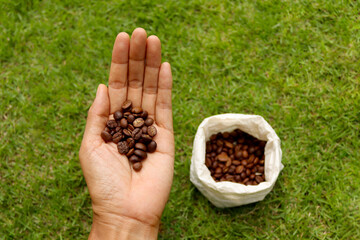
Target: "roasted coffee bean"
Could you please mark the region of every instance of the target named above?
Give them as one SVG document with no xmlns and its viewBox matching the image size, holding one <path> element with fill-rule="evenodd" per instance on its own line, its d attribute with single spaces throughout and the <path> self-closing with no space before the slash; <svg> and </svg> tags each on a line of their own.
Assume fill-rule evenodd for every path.
<svg viewBox="0 0 360 240">
<path fill-rule="evenodd" d="M 118 111 L 114 112 L 113 116 L 115 120 L 120 120 L 123 116 L 122 112 L 121 111 Z"/>
<path fill-rule="evenodd" d="M 131 148 L 126 155 L 128 157 L 132 156 L 134 153 L 135 149 L 133 148 Z"/>
<path fill-rule="evenodd" d="M 245 178 L 243 181 L 243 184 L 245 184 L 251 180 L 249 178 Z"/>
<path fill-rule="evenodd" d="M 140 137 L 141 137 L 142 132 L 140 128 L 135 128 L 132 132 L 132 136 L 135 140 L 138 140 L 139 138 L 137 139 L 135 137 L 136 135 L 140 133 Z"/>
<path fill-rule="evenodd" d="M 118 127 L 117 126 L 117 124 L 115 120 L 108 120 L 107 123 L 107 127 L 111 129 Z"/>
<path fill-rule="evenodd" d="M 153 126 L 149 126 L 147 131 L 149 136 L 154 137 L 157 133 L 157 131 L 155 127 Z"/>
<path fill-rule="evenodd" d="M 246 173 L 244 172 L 243 171 L 240 175 L 242 179 L 245 179 L 246 177 Z"/>
<path fill-rule="evenodd" d="M 102 139 L 106 142 L 108 142 L 112 141 L 112 136 L 109 132 L 105 131 L 102 131 L 101 134 Z"/>
<path fill-rule="evenodd" d="M 233 144 L 232 143 L 228 141 L 224 141 L 225 148 L 226 147 L 230 149 L 233 148 Z"/>
<path fill-rule="evenodd" d="M 217 160 L 218 160 L 222 162 L 226 162 L 230 159 L 228 155 L 224 152 L 223 152 L 216 156 Z"/>
<path fill-rule="evenodd" d="M 123 117 L 120 121 L 120 124 L 121 128 L 125 129 L 126 127 L 127 129 L 128 124 L 127 120 L 124 118 Z"/>
<path fill-rule="evenodd" d="M 247 168 L 251 169 L 254 165 L 253 163 L 249 163 L 246 165 L 246 169 Z"/>
<path fill-rule="evenodd" d="M 117 132 L 115 130 L 111 130 L 110 134 L 113 135 Z"/>
<path fill-rule="evenodd" d="M 146 152 L 147 150 L 147 148 L 145 144 L 141 143 L 136 143 L 135 146 L 136 149 L 138 149 L 142 150 Z"/>
<path fill-rule="evenodd" d="M 234 173 L 236 168 L 234 165 L 231 165 L 229 168 L 229 173 Z"/>
<path fill-rule="evenodd" d="M 133 136 L 132 135 L 132 132 L 131 131 L 127 129 L 123 129 L 123 134 L 129 137 Z"/>
<path fill-rule="evenodd" d="M 123 134 L 120 132 L 118 132 L 114 134 L 113 137 L 113 141 L 114 143 L 118 143 L 119 141 L 123 139 Z"/>
<path fill-rule="evenodd" d="M 215 170 L 215 174 L 219 174 L 222 173 L 222 169 L 219 167 L 218 166 Z"/>
<path fill-rule="evenodd" d="M 230 157 L 229 159 L 226 163 L 225 165 L 226 167 L 230 167 L 231 163 L 232 163 Z"/>
<path fill-rule="evenodd" d="M 141 140 L 145 143 L 150 143 L 148 142 L 152 141 L 152 137 L 146 134 L 142 134 L 141 136 Z"/>
<path fill-rule="evenodd" d="M 235 159 L 240 159 L 242 156 L 242 151 L 238 150 L 240 151 L 235 151 Z"/>
<path fill-rule="evenodd" d="M 147 128 L 148 130 L 147 126 L 144 126 L 140 129 L 142 129 L 142 133 L 145 134 L 147 134 Z"/>
<path fill-rule="evenodd" d="M 144 111 L 143 110 L 141 107 L 135 107 L 133 108 L 132 109 L 132 113 L 138 114 Z"/>
<path fill-rule="evenodd" d="M 148 113 L 145 109 L 140 115 L 140 117 L 144 119 L 144 120 L 148 117 Z"/>
<path fill-rule="evenodd" d="M 237 175 L 238 174 L 239 174 L 243 172 L 244 170 L 244 166 L 242 165 L 238 165 L 240 166 L 237 166 L 235 171 Z"/>
<path fill-rule="evenodd" d="M 246 169 L 246 175 L 249 176 L 250 176 L 251 172 L 250 169 Z"/>
<path fill-rule="evenodd" d="M 117 146 L 119 153 L 124 154 L 125 154 L 129 151 L 129 147 L 127 142 L 126 141 L 123 141 L 119 142 Z"/>
<path fill-rule="evenodd" d="M 128 130 L 133 131 L 135 130 L 135 128 L 132 124 L 128 124 Z"/>
<path fill-rule="evenodd" d="M 230 133 L 229 132 L 225 132 L 221 135 L 224 136 L 222 137 L 226 139 L 230 137 Z"/>
<path fill-rule="evenodd" d="M 112 131 L 107 127 L 105 127 L 104 131 L 108 132 L 109 133 Z"/>
<path fill-rule="evenodd" d="M 255 179 L 257 183 L 261 183 L 263 180 L 261 176 L 255 176 Z"/>
<path fill-rule="evenodd" d="M 134 155 L 132 155 L 129 159 L 130 162 L 134 164 L 135 162 L 139 162 L 140 160 L 140 158 L 138 156 Z"/>
<path fill-rule="evenodd" d="M 255 147 L 251 146 L 251 148 L 250 146 L 248 152 L 251 154 L 255 152 Z"/>
<path fill-rule="evenodd" d="M 138 149 L 137 148 L 134 152 L 134 154 L 141 158 L 141 159 L 145 159 L 147 156 L 146 152 Z"/>
<path fill-rule="evenodd" d="M 131 112 L 124 112 L 123 116 L 125 117 L 123 118 L 127 118 L 130 114 L 131 116 Z"/>
<path fill-rule="evenodd" d="M 147 149 L 149 153 L 151 153 L 155 152 L 155 151 L 157 147 L 157 143 L 155 141 L 151 141 L 147 146 Z"/>
<path fill-rule="evenodd" d="M 241 164 L 245 166 L 249 163 L 245 160 L 242 160 L 241 163 Z"/>
<path fill-rule="evenodd" d="M 151 126 L 154 122 L 155 121 L 151 118 L 147 118 L 145 121 L 145 125 L 147 126 Z"/>
<path fill-rule="evenodd" d="M 142 167 L 142 163 L 140 162 L 135 162 L 135 164 L 134 162 L 132 166 L 134 170 L 138 172 L 139 171 L 140 171 Z"/>
<path fill-rule="evenodd" d="M 262 157 L 261 156 L 263 153 L 263 151 L 262 151 L 259 149 L 255 151 L 255 155 L 258 157 Z"/>
<path fill-rule="evenodd" d="M 237 160 L 233 160 L 235 161 L 232 161 L 232 164 L 236 166 L 240 165 L 241 163 L 241 162 Z"/>
<path fill-rule="evenodd" d="M 141 128 L 144 124 L 144 120 L 142 118 L 138 118 L 136 119 L 135 119 L 133 123 L 134 127 L 139 128 Z"/>
<path fill-rule="evenodd" d="M 125 101 L 122 105 L 122 108 L 123 110 L 127 110 L 131 108 L 132 104 L 133 103 L 129 100 Z"/>
<path fill-rule="evenodd" d="M 254 153 L 253 155 L 252 153 L 248 159 L 248 163 L 252 163 L 254 161 L 255 157 Z"/>
<path fill-rule="evenodd" d="M 250 177 L 251 181 L 252 180 L 255 178 L 255 174 L 251 174 Z"/>
<path fill-rule="evenodd" d="M 264 167 L 263 166 L 259 166 L 258 168 L 258 172 L 263 173 L 264 173 Z"/>
<path fill-rule="evenodd" d="M 205 160 L 205 164 L 209 169 L 211 166 L 212 162 L 210 158 L 206 158 Z"/>
<path fill-rule="evenodd" d="M 239 175 L 235 175 L 235 180 L 236 182 L 240 182 L 241 181 L 241 177 Z"/>
<path fill-rule="evenodd" d="M 135 120 L 135 116 L 133 115 L 129 115 L 127 118 L 128 123 L 133 123 Z M 134 126 L 136 127 L 135 124 Z"/>
<path fill-rule="evenodd" d="M 243 150 L 242 155 L 244 158 L 248 158 L 248 152 L 245 150 Z"/>
<path fill-rule="evenodd" d="M 121 127 L 119 126 L 118 125 L 115 129 L 115 132 L 117 132 L 121 131 Z"/>
<path fill-rule="evenodd" d="M 125 141 L 127 141 L 129 148 L 133 148 L 135 144 L 135 140 L 133 138 L 129 138 Z"/>
</svg>

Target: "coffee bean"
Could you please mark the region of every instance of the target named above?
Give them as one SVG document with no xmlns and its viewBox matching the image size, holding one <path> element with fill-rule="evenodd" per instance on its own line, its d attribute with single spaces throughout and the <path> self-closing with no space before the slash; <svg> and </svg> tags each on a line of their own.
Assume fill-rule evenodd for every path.
<svg viewBox="0 0 360 240">
<path fill-rule="evenodd" d="M 134 170 L 138 172 L 139 171 L 140 171 L 142 167 L 142 163 L 140 162 L 135 162 L 132 166 Z"/>
<path fill-rule="evenodd" d="M 157 147 L 157 143 L 155 141 L 151 141 L 147 146 L 147 149 L 149 153 L 151 153 L 155 152 L 155 151 Z"/>
<path fill-rule="evenodd" d="M 132 124 L 128 124 L 128 130 L 133 131 L 135 130 L 135 128 Z"/>
<path fill-rule="evenodd" d="M 240 165 L 241 163 L 241 162 L 237 160 L 233 160 L 235 161 L 232 161 L 232 164 L 236 166 Z"/>
<path fill-rule="evenodd" d="M 145 121 L 145 125 L 147 126 L 151 126 L 154 122 L 155 121 L 151 118 L 147 118 Z"/>
<path fill-rule="evenodd" d="M 255 151 L 255 147 L 251 146 L 248 151 L 250 154 L 254 153 Z"/>
<path fill-rule="evenodd" d="M 107 127 L 112 129 L 117 127 L 117 124 L 115 120 L 108 120 L 107 123 Z"/>
<path fill-rule="evenodd" d="M 241 163 L 241 164 L 245 166 L 249 163 L 245 160 L 242 160 Z"/>
<path fill-rule="evenodd" d="M 114 112 L 113 116 L 115 120 L 120 120 L 123 116 L 122 112 L 121 111 L 118 111 Z"/>
<path fill-rule="evenodd" d="M 230 159 L 228 155 L 224 152 L 220 153 L 217 157 L 217 161 L 218 160 L 222 162 L 226 162 Z"/>
<path fill-rule="evenodd" d="M 264 167 L 263 166 L 259 166 L 258 168 L 258 172 L 263 173 L 264 173 Z"/>
<path fill-rule="evenodd" d="M 228 141 L 224 141 L 225 147 L 229 148 L 233 148 L 233 144 L 232 143 Z"/>
<path fill-rule="evenodd" d="M 123 139 L 123 134 L 120 132 L 118 132 L 114 134 L 113 137 L 113 141 L 114 143 L 118 143 L 119 141 Z"/>
<path fill-rule="evenodd" d="M 129 138 L 125 141 L 127 141 L 129 148 L 133 148 L 135 144 L 135 140 L 133 138 Z"/>
<path fill-rule="evenodd" d="M 240 182 L 241 181 L 241 177 L 239 175 L 235 175 L 235 180 L 236 182 Z"/>
<path fill-rule="evenodd" d="M 133 123 L 134 127 L 139 128 L 141 128 L 144 124 L 144 120 L 142 118 L 138 118 L 136 119 L 135 119 Z"/>
<path fill-rule="evenodd" d="M 122 108 L 123 110 L 127 110 L 131 108 L 132 104 L 133 103 L 129 100 L 125 101 L 122 105 Z"/>
<path fill-rule="evenodd" d="M 255 174 L 251 174 L 250 177 L 250 179 L 254 179 L 255 178 Z"/>
<path fill-rule="evenodd" d="M 218 166 L 215 170 L 215 174 L 217 174 L 222 173 L 222 169 L 219 167 Z"/>
<path fill-rule="evenodd" d="M 205 164 L 209 169 L 211 166 L 212 162 L 210 158 L 206 158 L 205 160 Z"/>
<path fill-rule="evenodd" d="M 257 183 L 261 183 L 263 180 L 261 176 L 255 176 L 255 179 Z"/>
<path fill-rule="evenodd" d="M 129 115 L 127 118 L 128 123 L 133 123 L 135 119 L 135 116 L 133 115 Z M 134 126 L 136 127 L 135 124 Z"/>
<path fill-rule="evenodd" d="M 145 134 L 147 134 L 147 130 L 148 130 L 147 126 L 144 126 L 140 129 L 142 129 L 142 133 Z"/>
<path fill-rule="evenodd" d="M 135 149 L 133 148 L 131 148 L 126 155 L 128 157 L 132 156 L 134 153 Z"/>
<path fill-rule="evenodd" d="M 123 116 L 125 117 L 123 118 L 127 118 L 130 114 L 131 116 L 131 112 L 124 112 Z"/>
<path fill-rule="evenodd" d="M 137 148 L 134 152 L 134 154 L 141 158 L 141 159 L 145 159 L 147 156 L 146 152 L 138 149 Z"/>
<path fill-rule="evenodd" d="M 258 157 L 262 157 L 261 156 L 263 153 L 263 151 L 262 151 L 259 149 L 255 151 L 255 155 Z"/>
<path fill-rule="evenodd" d="M 148 113 L 145 109 L 140 115 L 140 117 L 144 119 L 144 120 L 148 117 Z"/>
<path fill-rule="evenodd" d="M 102 139 L 106 142 L 108 142 L 112 141 L 112 136 L 109 132 L 105 131 L 102 131 L 101 134 Z"/>
<path fill-rule="evenodd" d="M 240 166 L 237 166 L 235 171 L 237 175 L 238 174 L 239 174 L 243 172 L 244 170 L 244 166 L 242 165 L 238 165 Z"/>
<path fill-rule="evenodd" d="M 142 134 L 141 137 L 142 142 L 146 143 L 150 143 L 148 142 L 152 141 L 152 137 L 146 134 Z"/>
<path fill-rule="evenodd" d="M 233 165 L 232 164 L 229 168 L 229 173 L 234 173 L 236 169 L 237 168 Z"/>
<path fill-rule="evenodd" d="M 157 131 L 155 127 L 153 126 L 149 126 L 147 132 L 148 132 L 148 136 L 149 134 L 152 138 L 153 137 L 157 134 Z"/>
<path fill-rule="evenodd" d="M 128 124 L 127 120 L 124 118 L 123 117 L 120 121 L 120 124 L 121 128 L 127 128 Z"/>
<path fill-rule="evenodd" d="M 121 127 L 119 126 L 118 125 L 115 129 L 115 132 L 117 132 L 121 131 Z"/>
<path fill-rule="evenodd" d="M 141 143 L 136 143 L 135 146 L 136 149 L 141 149 L 139 150 L 147 151 L 147 148 L 145 144 Z"/>
<path fill-rule="evenodd" d="M 117 146 L 119 153 L 124 154 L 125 154 L 129 151 L 129 147 L 127 142 L 126 141 L 123 141 L 119 142 Z"/>
<path fill-rule="evenodd" d="M 109 133 L 112 131 L 107 127 L 105 127 L 104 131 L 108 132 Z"/>
<path fill-rule="evenodd" d="M 132 135 L 132 132 L 131 131 L 127 129 L 123 129 L 123 134 L 129 137 L 133 136 Z"/>
<path fill-rule="evenodd" d="M 246 177 L 246 173 L 244 172 L 243 171 L 240 175 L 242 179 L 245 179 Z"/>
<path fill-rule="evenodd" d="M 242 155 L 244 158 L 248 158 L 248 152 L 245 150 L 243 150 Z"/>
<path fill-rule="evenodd" d="M 115 130 L 111 130 L 110 134 L 113 135 L 117 132 Z"/>
<path fill-rule="evenodd" d="M 140 158 L 138 156 L 134 155 L 132 155 L 129 159 L 130 162 L 134 164 L 135 162 L 139 162 L 140 160 Z"/>
<path fill-rule="evenodd" d="M 250 169 L 246 169 L 246 172 L 245 172 L 247 176 L 250 176 L 251 172 Z"/>
<path fill-rule="evenodd" d="M 230 163 L 232 163 L 230 157 L 229 159 L 226 163 L 225 166 L 228 167 L 232 164 Z"/>
<path fill-rule="evenodd" d="M 132 132 L 132 136 L 135 140 L 138 140 L 139 138 L 137 139 L 135 137 L 136 135 L 140 133 L 140 137 L 141 137 L 142 132 L 140 128 L 135 128 Z"/>
<path fill-rule="evenodd" d="M 245 178 L 243 181 L 243 184 L 245 184 L 251 180 L 249 178 Z"/>
<path fill-rule="evenodd" d="M 133 108 L 132 109 L 132 113 L 138 114 L 144 111 L 143 110 L 141 107 L 135 107 Z"/>
</svg>

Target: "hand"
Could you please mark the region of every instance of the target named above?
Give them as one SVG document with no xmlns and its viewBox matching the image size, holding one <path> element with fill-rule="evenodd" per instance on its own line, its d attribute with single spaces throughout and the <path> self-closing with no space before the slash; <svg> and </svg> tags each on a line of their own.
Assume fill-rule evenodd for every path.
<svg viewBox="0 0 360 240">
<path fill-rule="evenodd" d="M 85 177 L 92 201 L 93 215 L 93 224 L 89 239 L 122 238 L 126 237 L 137 238 L 156 238 L 161 216 L 168 198 L 172 183 L 174 159 L 174 141 L 172 117 L 171 91 L 172 87 L 172 75 L 169 63 L 161 63 L 161 47 L 160 40 L 155 36 L 147 37 L 144 29 L 138 28 L 133 31 L 131 38 L 125 33 L 119 33 L 115 41 L 112 54 L 112 60 L 109 78 L 109 89 L 101 83 L 98 88 L 95 99 L 89 111 L 84 135 L 79 154 L 81 166 Z M 138 172 L 133 171 L 127 158 L 119 153 L 115 143 L 105 143 L 100 135 L 110 115 L 121 108 L 121 104 L 127 99 L 132 101 L 134 107 L 139 106 L 148 111 L 150 117 L 154 119 L 157 130 L 157 134 L 154 139 L 157 143 L 157 148 L 154 153 L 148 154 L 148 158 L 143 162 L 143 168 Z"/>
</svg>

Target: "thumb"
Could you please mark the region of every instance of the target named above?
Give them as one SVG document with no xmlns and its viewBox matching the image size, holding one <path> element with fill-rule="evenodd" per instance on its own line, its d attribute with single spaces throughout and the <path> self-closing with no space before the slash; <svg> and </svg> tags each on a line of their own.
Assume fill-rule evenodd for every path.
<svg viewBox="0 0 360 240">
<path fill-rule="evenodd" d="M 97 140 L 101 140 L 100 134 L 105 127 L 107 121 L 109 117 L 109 110 L 110 106 L 109 102 L 108 89 L 104 84 L 100 84 L 98 87 L 95 100 L 94 101 L 88 112 L 87 121 L 84 136 L 84 141 L 88 141 L 92 142 Z"/>
</svg>

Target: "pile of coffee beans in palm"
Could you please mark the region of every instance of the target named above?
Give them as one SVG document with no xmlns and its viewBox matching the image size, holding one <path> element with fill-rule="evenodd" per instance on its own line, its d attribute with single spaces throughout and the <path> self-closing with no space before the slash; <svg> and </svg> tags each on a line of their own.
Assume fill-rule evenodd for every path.
<svg viewBox="0 0 360 240">
<path fill-rule="evenodd" d="M 126 156 L 132 165 L 132 168 L 136 171 L 140 171 L 142 167 L 142 160 L 147 159 L 147 152 L 152 153 L 156 150 L 157 144 L 152 138 L 157 134 L 157 130 L 155 126 L 153 126 L 154 120 L 148 116 L 148 112 L 140 107 L 132 107 L 132 102 L 128 100 L 122 104 L 121 109 L 113 113 L 114 120 L 108 120 L 105 129 L 102 131 L 101 136 L 105 142 L 114 142 L 117 146 L 118 152 Z"/>
<path fill-rule="evenodd" d="M 264 181 L 265 181 L 264 166 L 264 149 L 266 142 L 257 139 L 239 129 L 229 132 L 219 133 L 211 135 L 210 140 L 206 142 L 206 148 L 205 165 L 207 166 L 211 173 L 212 178 L 217 182 L 222 181 L 228 181 L 245 184 L 246 185 L 256 185 Z"/>
</svg>

